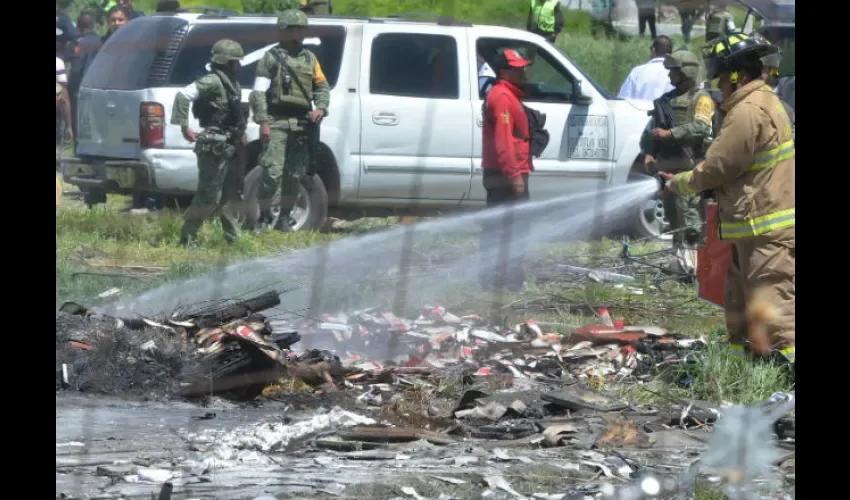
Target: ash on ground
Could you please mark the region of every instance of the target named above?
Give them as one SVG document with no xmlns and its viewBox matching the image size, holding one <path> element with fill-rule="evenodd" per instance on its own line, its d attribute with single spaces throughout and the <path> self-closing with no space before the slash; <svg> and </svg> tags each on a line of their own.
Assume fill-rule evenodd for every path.
<svg viewBox="0 0 850 500">
<path fill-rule="evenodd" d="M 187 349 L 181 339 L 155 328 L 132 330 L 125 328 L 108 318 L 89 317 L 61 312 L 56 312 L 56 360 L 57 388 L 86 392 L 104 393 L 131 397 L 156 398 L 171 397 L 177 393 L 179 376 L 189 362 Z"/>
</svg>

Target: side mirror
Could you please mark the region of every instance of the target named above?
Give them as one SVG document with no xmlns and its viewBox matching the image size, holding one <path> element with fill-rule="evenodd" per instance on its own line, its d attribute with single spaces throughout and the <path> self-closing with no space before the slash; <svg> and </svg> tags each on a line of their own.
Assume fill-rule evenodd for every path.
<svg viewBox="0 0 850 500">
<path fill-rule="evenodd" d="M 573 87 L 572 103 L 578 105 L 589 105 L 592 101 L 591 97 L 583 94 L 581 88 L 581 80 L 575 80 Z"/>
</svg>

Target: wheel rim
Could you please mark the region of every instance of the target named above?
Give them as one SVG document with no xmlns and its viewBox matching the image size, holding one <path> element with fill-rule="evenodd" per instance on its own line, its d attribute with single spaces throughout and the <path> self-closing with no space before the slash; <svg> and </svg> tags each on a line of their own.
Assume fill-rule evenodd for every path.
<svg viewBox="0 0 850 500">
<path fill-rule="evenodd" d="M 301 230 L 306 224 L 309 216 L 309 194 L 304 186 L 300 186 L 298 195 L 293 207 L 290 212 L 289 223 L 292 230 L 295 231 Z M 273 220 L 276 222 L 280 215 L 280 207 L 276 206 L 271 209 Z"/>
<path fill-rule="evenodd" d="M 301 229 L 306 225 L 309 215 L 309 194 L 304 186 L 300 186 L 298 196 L 290 214 L 290 222 L 292 229 L 296 231 Z"/>
<path fill-rule="evenodd" d="M 654 197 L 646 202 L 641 208 L 640 221 L 649 234 L 661 239 L 670 239 L 671 235 L 663 233 L 669 230 L 669 223 L 666 217 L 662 201 L 660 197 Z"/>
</svg>

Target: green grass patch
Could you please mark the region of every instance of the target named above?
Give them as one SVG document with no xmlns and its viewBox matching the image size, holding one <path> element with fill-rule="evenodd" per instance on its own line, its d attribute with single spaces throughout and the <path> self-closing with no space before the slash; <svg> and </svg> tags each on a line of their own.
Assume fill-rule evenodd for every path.
<svg viewBox="0 0 850 500">
<path fill-rule="evenodd" d="M 57 277 L 60 299 L 84 302 L 90 305 L 99 302 L 97 295 L 113 287 L 121 288 L 123 297 L 174 279 L 179 279 L 205 272 L 237 260 L 270 255 L 316 245 L 342 236 L 316 232 L 245 234 L 233 244 L 226 243 L 219 221 L 215 219 L 205 223 L 198 235 L 198 248 L 187 248 L 179 245 L 182 217 L 180 213 L 169 211 L 133 214 L 123 209 L 129 202 L 128 198 L 110 195 L 108 204 L 87 208 L 81 202 L 66 199 L 56 215 Z"/>
</svg>

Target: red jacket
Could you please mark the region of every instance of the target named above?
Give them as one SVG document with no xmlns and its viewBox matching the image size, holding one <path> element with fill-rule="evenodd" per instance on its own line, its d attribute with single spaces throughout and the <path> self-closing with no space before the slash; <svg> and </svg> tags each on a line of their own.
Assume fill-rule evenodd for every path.
<svg viewBox="0 0 850 500">
<path fill-rule="evenodd" d="M 531 171 L 530 154 L 530 145 L 526 138 L 530 137 L 528 119 L 520 100 L 523 94 L 522 90 L 508 81 L 499 79 L 487 94 L 486 107 L 482 130 L 482 168 L 501 171 L 507 178 L 514 178 Z"/>
</svg>

